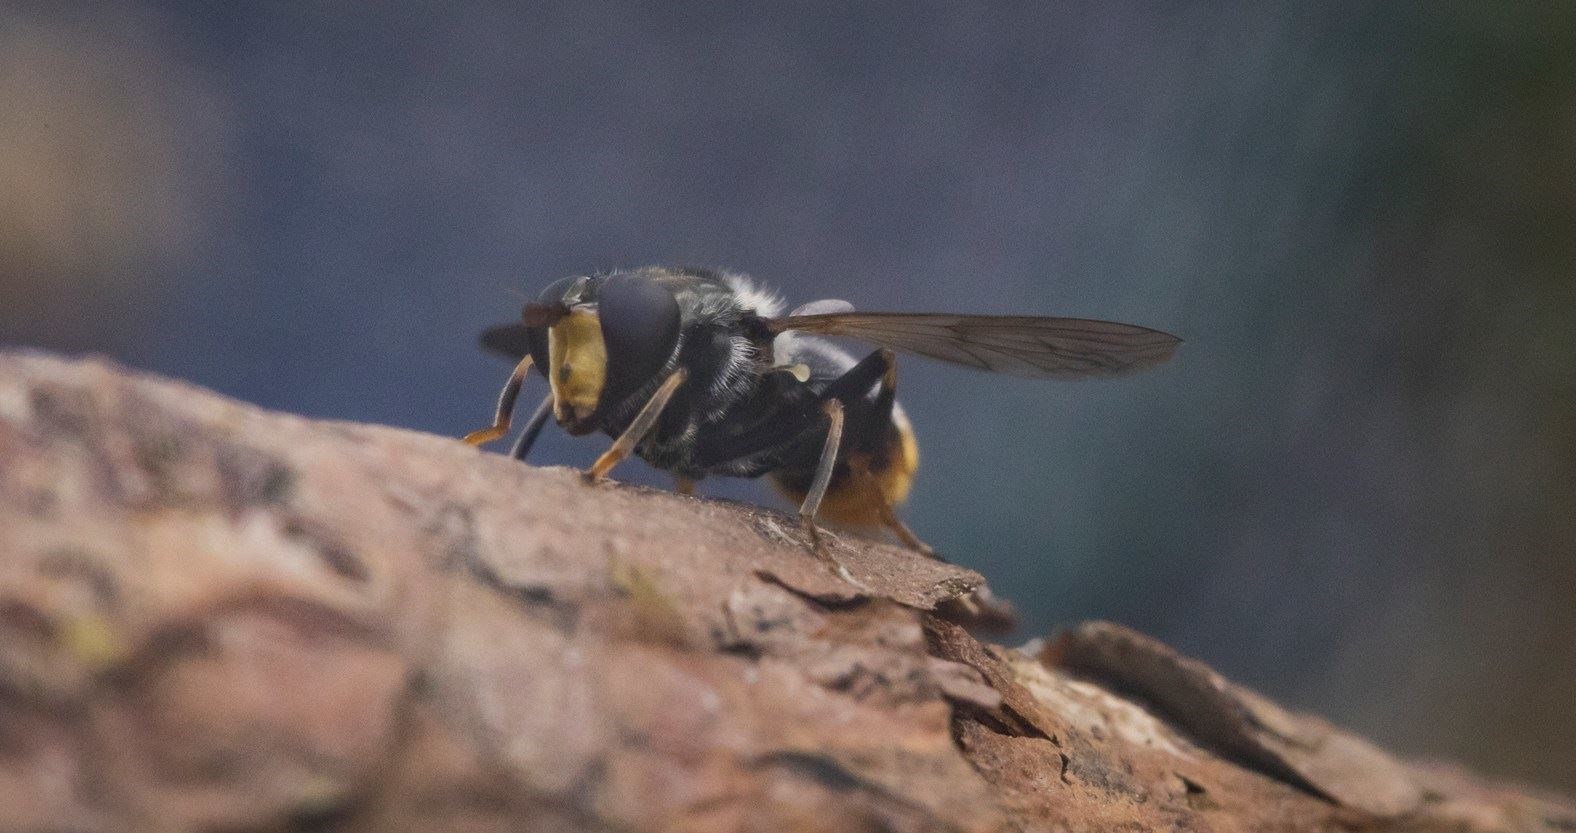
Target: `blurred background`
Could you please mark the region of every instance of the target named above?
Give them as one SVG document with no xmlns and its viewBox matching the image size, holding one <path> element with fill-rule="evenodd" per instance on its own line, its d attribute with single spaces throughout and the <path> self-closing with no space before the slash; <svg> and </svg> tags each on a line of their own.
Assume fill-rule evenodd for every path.
<svg viewBox="0 0 1576 833">
<path fill-rule="evenodd" d="M 502 3 L 82 4 L 0 1 L 0 344 L 100 353 L 274 408 L 457 435 L 485 422 L 508 366 L 477 351 L 473 336 L 558 276 L 651 263 L 718 265 L 750 272 L 798 301 L 841 296 L 864 308 L 1054 313 L 1120 319 L 1173 331 L 1189 340 L 1178 361 L 1154 373 L 1109 383 L 1031 383 L 909 361 L 902 392 L 922 441 L 924 465 L 908 514 L 919 533 L 1023 606 L 1026 637 L 1083 617 L 1107 617 L 1141 628 L 1296 707 L 1315 710 L 1415 756 L 1446 756 L 1513 779 L 1576 788 L 1576 5 L 1484 2 L 1181 4 L 777 3 L 745 12 L 733 4 Z M 549 433 L 539 461 L 584 465 L 602 448 Z M 782 505 L 759 484 L 706 482 L 704 492 Z M 621 476 L 665 484 L 635 463 Z"/>
</svg>

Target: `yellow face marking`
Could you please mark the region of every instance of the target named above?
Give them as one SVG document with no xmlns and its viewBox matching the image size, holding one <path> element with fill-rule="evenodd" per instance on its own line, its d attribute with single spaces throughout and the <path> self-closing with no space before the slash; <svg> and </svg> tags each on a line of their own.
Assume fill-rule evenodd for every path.
<svg viewBox="0 0 1576 833">
<path fill-rule="evenodd" d="M 607 367 L 607 356 L 599 319 L 594 313 L 578 310 L 571 313 L 549 328 L 549 378 L 554 399 L 554 416 L 561 424 L 572 419 L 585 419 L 596 409 L 605 383 Z"/>
</svg>

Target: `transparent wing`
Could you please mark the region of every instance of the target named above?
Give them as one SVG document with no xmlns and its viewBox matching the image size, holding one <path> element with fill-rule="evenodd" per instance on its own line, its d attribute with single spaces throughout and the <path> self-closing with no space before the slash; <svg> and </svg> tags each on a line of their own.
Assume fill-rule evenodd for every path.
<svg viewBox="0 0 1576 833">
<path fill-rule="evenodd" d="M 1110 377 L 1155 366 L 1171 358 L 1182 341 L 1173 335 L 1141 326 L 1087 319 L 1050 317 L 962 315 L 939 313 L 881 313 L 843 312 L 788 316 L 767 322 L 774 332 L 789 330 L 852 338 L 946 362 L 983 370 L 1033 378 L 1064 379 Z"/>
</svg>

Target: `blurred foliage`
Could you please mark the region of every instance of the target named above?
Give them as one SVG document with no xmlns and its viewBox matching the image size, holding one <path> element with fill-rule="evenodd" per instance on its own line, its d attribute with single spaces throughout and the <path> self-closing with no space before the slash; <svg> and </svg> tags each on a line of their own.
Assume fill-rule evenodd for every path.
<svg viewBox="0 0 1576 833">
<path fill-rule="evenodd" d="M 179 61 L 138 16 L 108 10 L 58 13 L 64 21 L 23 13 L 0 15 L 0 113 L 0 195 L 0 291 L 6 300 L 4 321 L 8 335 L 80 347 L 98 346 L 109 328 L 134 334 L 147 326 L 135 316 L 152 284 L 163 284 L 177 267 L 192 265 L 193 252 L 212 230 L 209 215 L 223 198 L 227 125 L 221 94 Z"/>
</svg>

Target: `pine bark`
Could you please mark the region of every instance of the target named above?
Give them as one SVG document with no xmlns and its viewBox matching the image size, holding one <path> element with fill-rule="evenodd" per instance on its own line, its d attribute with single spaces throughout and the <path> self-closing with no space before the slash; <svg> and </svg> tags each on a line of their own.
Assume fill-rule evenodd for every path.
<svg viewBox="0 0 1576 833">
<path fill-rule="evenodd" d="M 983 584 L 977 573 L 848 536 L 834 536 L 833 550 L 865 588 L 839 581 L 808 554 L 794 522 L 775 511 L 618 485 L 590 486 L 565 469 L 531 468 L 439 436 L 270 413 L 193 387 L 91 362 L 17 353 L 0 355 L 0 830 L 1046 831 L 1099 829 L 1576 831 L 1573 805 L 1439 766 L 1404 761 L 1314 717 L 1289 712 L 1148 638 L 1111 623 L 1088 623 L 1015 650 L 981 641 L 944 613 Z"/>
</svg>

